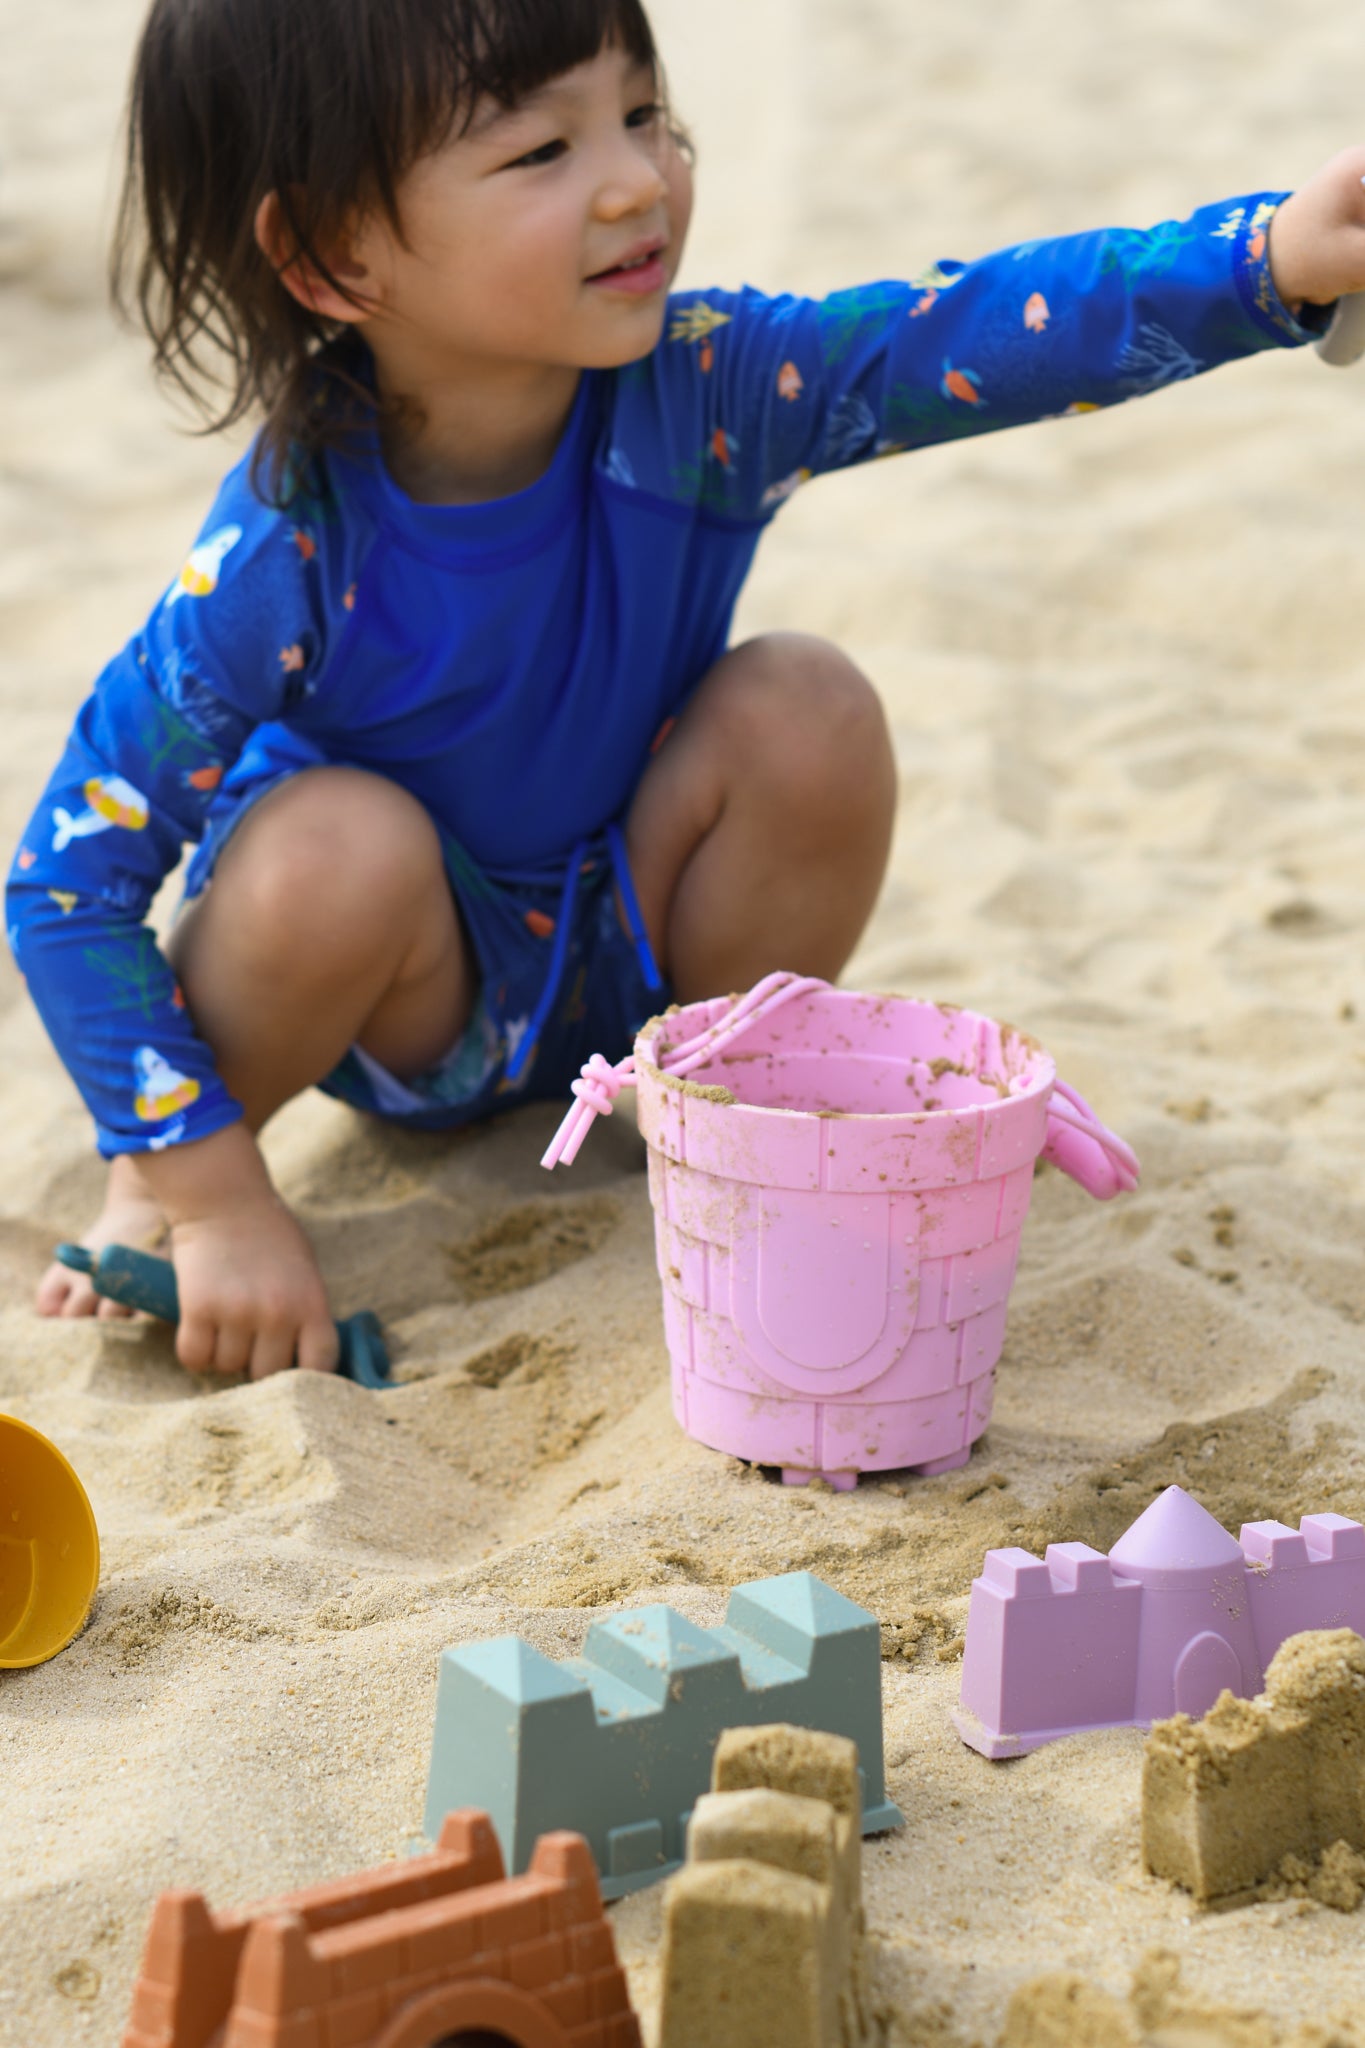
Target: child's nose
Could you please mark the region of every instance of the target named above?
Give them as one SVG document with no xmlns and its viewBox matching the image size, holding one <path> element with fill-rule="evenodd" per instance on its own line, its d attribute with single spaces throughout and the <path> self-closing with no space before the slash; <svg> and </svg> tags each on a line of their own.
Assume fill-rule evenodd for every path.
<svg viewBox="0 0 1365 2048">
<path fill-rule="evenodd" d="M 623 137 L 611 152 L 611 160 L 604 165 L 597 189 L 595 208 L 600 218 L 610 220 L 635 212 L 642 212 L 659 204 L 667 193 L 667 182 L 659 165 L 640 142 Z"/>
</svg>

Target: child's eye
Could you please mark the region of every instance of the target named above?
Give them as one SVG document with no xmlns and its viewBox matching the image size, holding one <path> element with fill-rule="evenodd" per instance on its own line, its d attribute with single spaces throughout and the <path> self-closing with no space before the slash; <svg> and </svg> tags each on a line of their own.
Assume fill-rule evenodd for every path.
<svg viewBox="0 0 1365 2048">
<path fill-rule="evenodd" d="M 664 110 L 659 102 L 651 100 L 631 110 L 627 116 L 626 125 L 633 128 L 647 127 L 662 119 Z"/>
<path fill-rule="evenodd" d="M 525 153 L 504 167 L 509 168 L 530 167 L 546 164 L 556 160 L 567 146 L 562 139 L 555 139 Z"/>
</svg>

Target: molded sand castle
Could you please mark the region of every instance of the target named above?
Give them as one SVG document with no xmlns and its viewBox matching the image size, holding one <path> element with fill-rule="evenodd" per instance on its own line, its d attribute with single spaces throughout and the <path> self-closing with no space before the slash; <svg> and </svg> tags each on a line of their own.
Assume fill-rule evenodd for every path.
<svg viewBox="0 0 1365 2048">
<path fill-rule="evenodd" d="M 841 1738 L 780 1725 L 725 1732 L 716 1750 L 711 1792 L 698 1801 L 688 1833 L 686 1867 L 669 1882 L 665 1905 L 659 2048 L 859 2048 L 868 2039 L 859 1821 L 861 1797 L 856 1745 Z"/>
<path fill-rule="evenodd" d="M 1153 1726 L 1145 1747 L 1142 1784 L 1142 1853 L 1148 1869 L 1188 1890 L 1202 1903 L 1250 1895 L 1278 1879 L 1323 1903 L 1351 1911 L 1365 1894 L 1365 1680 L 1365 1641 L 1350 1629 L 1295 1635 L 1278 1650 L 1266 1673 L 1265 1694 L 1247 1701 L 1225 1693 L 1200 1721 L 1182 1714 Z"/>
<path fill-rule="evenodd" d="M 1339 2008 L 1330 2026 L 1280 2026 L 1247 1995 L 1224 2003 L 1202 1995 L 1185 1982 L 1179 1956 L 1160 1948 L 1149 1953 L 1134 1970 L 1126 1998 L 1072 1972 L 1054 1972 L 1034 1980 L 1013 1994 L 996 2048 L 1175 2048 L 1330 2048 L 1360 2048 L 1365 2041 L 1365 2009 Z"/>
</svg>

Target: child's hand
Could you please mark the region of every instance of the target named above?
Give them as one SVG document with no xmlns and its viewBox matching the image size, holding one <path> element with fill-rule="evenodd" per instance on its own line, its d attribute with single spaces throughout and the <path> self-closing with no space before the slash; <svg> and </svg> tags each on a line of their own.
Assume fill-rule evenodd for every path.
<svg viewBox="0 0 1365 2048">
<path fill-rule="evenodd" d="M 274 1190 L 254 1139 L 240 1123 L 192 1145 L 145 1157 L 143 1165 L 168 1218 L 181 1312 L 175 1351 L 182 1365 L 192 1372 L 248 1373 L 256 1380 L 297 1364 L 307 1370 L 332 1371 L 337 1363 L 338 1341 L 321 1276 L 304 1232 Z"/>
<path fill-rule="evenodd" d="M 1365 149 L 1357 145 L 1338 154 L 1278 207 L 1269 228 L 1269 258 L 1273 280 L 1282 300 L 1292 309 L 1305 302 L 1324 304 L 1365 288 Z"/>
</svg>

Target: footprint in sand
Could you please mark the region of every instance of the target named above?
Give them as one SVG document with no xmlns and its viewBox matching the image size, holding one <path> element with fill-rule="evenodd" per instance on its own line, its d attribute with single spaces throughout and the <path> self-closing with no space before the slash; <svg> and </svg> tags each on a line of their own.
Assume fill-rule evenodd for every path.
<svg viewBox="0 0 1365 2048">
<path fill-rule="evenodd" d="M 510 1293 L 532 1286 L 599 1250 L 619 1220 L 619 1205 L 608 1196 L 592 1195 L 573 1200 L 528 1203 L 509 1210 L 451 1249 L 450 1257 L 456 1279 L 467 1300 L 477 1300 Z"/>
<path fill-rule="evenodd" d="M 520 1374 L 522 1385 L 534 1384 L 564 1369 L 574 1356 L 574 1347 L 551 1336 L 516 1332 L 466 1361 L 464 1367 L 466 1378 L 481 1387 L 495 1391 L 515 1373 Z"/>
</svg>

